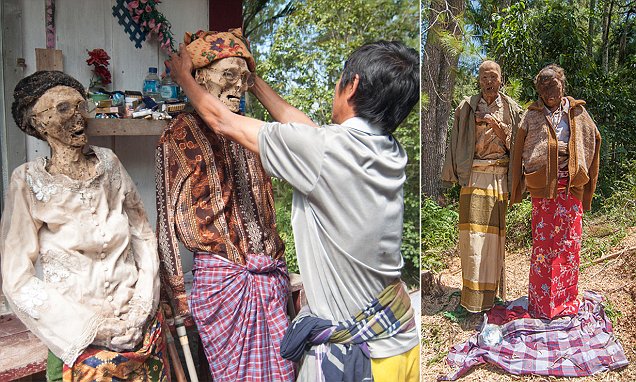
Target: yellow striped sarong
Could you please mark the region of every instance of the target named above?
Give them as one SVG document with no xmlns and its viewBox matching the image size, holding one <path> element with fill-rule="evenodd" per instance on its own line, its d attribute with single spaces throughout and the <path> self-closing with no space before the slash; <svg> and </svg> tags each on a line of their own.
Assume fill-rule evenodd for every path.
<svg viewBox="0 0 636 382">
<path fill-rule="evenodd" d="M 459 250 L 461 259 L 463 284 L 461 296 L 461 305 L 471 312 L 481 312 L 491 308 L 498 293 L 501 298 L 505 299 L 505 272 L 503 272 L 505 252 L 505 219 L 508 198 L 507 179 L 507 160 L 480 160 L 474 159 L 469 186 L 461 188 L 459 207 Z"/>
</svg>

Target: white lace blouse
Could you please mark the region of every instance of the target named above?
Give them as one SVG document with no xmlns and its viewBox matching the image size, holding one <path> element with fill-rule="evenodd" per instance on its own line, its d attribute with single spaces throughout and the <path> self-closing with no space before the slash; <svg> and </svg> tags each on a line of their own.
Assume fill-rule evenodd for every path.
<svg viewBox="0 0 636 382">
<path fill-rule="evenodd" d="M 159 297 L 158 262 L 156 241 L 135 185 L 113 152 L 107 148 L 91 147 L 98 159 L 95 177 L 85 181 L 75 181 L 63 175 L 51 175 L 46 170 L 47 158 L 41 158 L 18 167 L 12 175 L 1 223 L 0 250 L 3 290 L 12 308 L 29 329 L 40 338 L 51 351 L 68 365 L 72 365 L 77 357 L 94 339 L 99 325 L 105 317 L 120 317 L 124 320 L 131 306 L 138 305 L 149 315 L 154 315 Z M 34 265 L 39 260 L 42 266 L 43 278 L 37 278 Z"/>
</svg>

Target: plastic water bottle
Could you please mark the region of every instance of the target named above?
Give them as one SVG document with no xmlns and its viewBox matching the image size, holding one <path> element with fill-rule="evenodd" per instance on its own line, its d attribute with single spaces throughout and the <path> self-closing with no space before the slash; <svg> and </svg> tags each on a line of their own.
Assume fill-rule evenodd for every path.
<svg viewBox="0 0 636 382">
<path fill-rule="evenodd" d="M 170 73 L 170 69 L 166 67 L 166 75 L 161 82 L 160 92 L 161 96 L 164 101 L 173 101 L 178 100 L 179 93 L 179 89 L 177 84 L 171 79 Z"/>
<path fill-rule="evenodd" d="M 156 101 L 158 101 L 160 97 L 160 79 L 157 73 L 157 67 L 149 67 L 148 73 L 144 80 L 142 93 L 144 96 L 148 96 L 152 98 Z"/>
</svg>

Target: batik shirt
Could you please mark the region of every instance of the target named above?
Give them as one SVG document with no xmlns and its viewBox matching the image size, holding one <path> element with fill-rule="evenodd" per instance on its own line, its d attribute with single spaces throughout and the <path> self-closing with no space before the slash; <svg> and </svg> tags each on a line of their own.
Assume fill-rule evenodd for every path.
<svg viewBox="0 0 636 382">
<path fill-rule="evenodd" d="M 240 265 L 245 265 L 245 254 L 265 255 L 277 259 L 284 255 L 284 245 L 276 230 L 275 219 L 275 209 L 271 180 L 265 173 L 257 155 L 237 144 L 214 133 L 197 115 L 181 114 L 170 125 L 161 138 L 156 152 L 157 176 L 156 182 L 158 219 L 157 226 L 162 281 L 178 315 L 186 314 L 188 310 L 178 241 L 182 242 L 187 249 L 193 252 L 207 252 L 220 256 Z"/>
<path fill-rule="evenodd" d="M 98 329 L 104 318 L 125 318 L 132 305 L 137 305 L 150 316 L 154 314 L 159 298 L 158 260 L 155 237 L 147 218 L 142 202 L 133 182 L 115 155 L 107 148 L 91 147 L 97 158 L 96 175 L 86 181 L 74 180 L 62 174 L 52 175 L 46 171 L 47 159 L 41 158 L 18 167 L 13 173 L 2 219 L 0 250 L 2 265 L 3 290 L 13 310 L 20 319 L 51 351 L 68 365 L 73 365 L 74 361 L 94 339 Z M 43 277 L 36 276 L 35 263 L 41 262 Z"/>
</svg>

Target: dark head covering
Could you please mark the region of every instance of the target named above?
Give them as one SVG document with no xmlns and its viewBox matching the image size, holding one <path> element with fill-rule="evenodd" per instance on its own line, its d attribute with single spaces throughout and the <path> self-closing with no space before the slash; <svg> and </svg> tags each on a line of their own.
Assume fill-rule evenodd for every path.
<svg viewBox="0 0 636 382">
<path fill-rule="evenodd" d="M 14 90 L 14 100 L 11 108 L 13 117 L 18 127 L 26 133 L 39 139 L 44 140 L 30 123 L 29 113 L 31 109 L 40 97 L 48 90 L 57 86 L 67 86 L 76 89 L 86 99 L 86 94 L 84 88 L 81 83 L 72 77 L 60 71 L 38 71 L 31 75 L 26 77 L 19 81 Z"/>
</svg>

